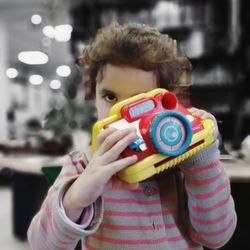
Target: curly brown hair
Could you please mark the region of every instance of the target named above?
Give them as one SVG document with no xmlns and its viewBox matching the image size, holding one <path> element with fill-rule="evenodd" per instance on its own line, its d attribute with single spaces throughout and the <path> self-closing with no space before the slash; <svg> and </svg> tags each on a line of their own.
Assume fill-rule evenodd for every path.
<svg viewBox="0 0 250 250">
<path fill-rule="evenodd" d="M 151 71 L 155 72 L 159 86 L 173 91 L 184 85 L 187 86 L 191 84 L 190 82 L 181 83 L 181 76 L 183 72 L 191 72 L 192 68 L 191 64 L 186 56 L 178 56 L 176 42 L 167 35 L 163 35 L 156 29 L 149 26 L 132 23 L 121 25 L 113 21 L 111 24 L 98 30 L 95 38 L 90 45 L 86 46 L 82 54 L 77 61 L 78 65 L 84 69 L 85 99 L 91 99 L 95 97 L 96 80 L 99 73 L 102 78 L 102 69 L 107 63 L 122 66 L 130 66 L 147 71 Z"/>
</svg>

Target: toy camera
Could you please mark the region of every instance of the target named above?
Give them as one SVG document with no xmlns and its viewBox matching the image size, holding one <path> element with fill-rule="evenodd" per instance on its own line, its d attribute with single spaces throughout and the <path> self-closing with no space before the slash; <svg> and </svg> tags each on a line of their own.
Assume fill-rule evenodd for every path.
<svg viewBox="0 0 250 250">
<path fill-rule="evenodd" d="M 178 164 L 179 163 L 195 154 L 213 142 L 213 133 L 215 129 L 214 123 L 211 119 L 201 120 L 196 118 L 185 108 L 179 103 L 175 95 L 167 90 L 158 88 L 148 92 L 140 94 L 115 104 L 111 109 L 109 117 L 95 123 L 92 133 L 92 152 L 96 152 L 96 137 L 102 130 L 108 127 L 113 127 L 117 129 L 123 129 L 132 126 L 136 127 L 138 138 L 125 149 L 120 156 L 124 157 L 136 154 L 138 159 L 137 162 L 118 173 L 119 178 L 127 182 L 132 183 L 139 182 Z"/>
</svg>

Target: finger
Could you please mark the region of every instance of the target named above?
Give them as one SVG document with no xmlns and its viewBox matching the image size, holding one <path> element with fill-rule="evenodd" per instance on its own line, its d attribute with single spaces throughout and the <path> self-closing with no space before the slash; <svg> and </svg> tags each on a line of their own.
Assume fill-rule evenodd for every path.
<svg viewBox="0 0 250 250">
<path fill-rule="evenodd" d="M 202 109 L 198 109 L 193 107 L 189 109 L 188 109 L 193 115 L 199 118 L 206 119 L 211 119 L 216 120 L 214 116 L 210 113 Z"/>
<path fill-rule="evenodd" d="M 105 166 L 105 171 L 106 169 L 110 176 L 112 176 L 118 172 L 129 166 L 133 164 L 137 161 L 137 156 L 133 155 L 133 156 L 126 157 L 119 160 L 113 162 Z"/>
<path fill-rule="evenodd" d="M 210 118 L 209 114 L 203 110 L 198 110 L 196 114 L 197 116 L 203 119 L 207 119 Z"/>
<path fill-rule="evenodd" d="M 203 119 L 210 119 L 214 121 L 215 122 L 216 122 L 216 118 L 210 113 L 203 110 L 201 110 L 199 114 L 199 116 Z"/>
<path fill-rule="evenodd" d="M 135 129 L 134 127 L 130 127 L 122 130 L 117 130 L 107 136 L 103 142 L 100 146 L 98 152 L 100 156 L 112 148 L 114 144 L 115 144 L 120 140 L 129 134 L 130 132 L 135 131 Z"/>
<path fill-rule="evenodd" d="M 215 128 L 213 131 L 213 135 L 214 139 L 216 139 L 219 133 L 219 131 L 217 121 L 215 117 L 215 116 L 208 112 L 207 111 L 195 108 L 190 108 L 189 111 L 195 116 L 202 119 L 211 119 L 213 121 Z"/>
<path fill-rule="evenodd" d="M 137 137 L 137 135 L 134 131 L 132 132 L 131 132 L 127 135 L 118 141 L 113 146 L 113 147 L 106 152 L 105 152 L 103 156 L 103 160 L 105 163 L 106 164 L 118 159 L 123 150 L 124 152 L 125 148 L 127 148 L 129 144 L 133 142 Z"/>
<path fill-rule="evenodd" d="M 188 111 L 192 113 L 193 112 L 198 109 L 195 108 L 193 107 L 190 108 L 188 108 Z"/>
<path fill-rule="evenodd" d="M 192 107 L 193 108 L 189 108 L 188 110 L 191 114 L 197 118 L 200 118 L 200 110 L 196 108 Z"/>
<path fill-rule="evenodd" d="M 104 142 L 107 137 L 116 131 L 116 129 L 112 127 L 110 127 L 106 129 L 99 133 L 99 135 L 97 137 L 97 142 L 96 140 L 97 147 L 98 149 L 103 142 Z"/>
</svg>

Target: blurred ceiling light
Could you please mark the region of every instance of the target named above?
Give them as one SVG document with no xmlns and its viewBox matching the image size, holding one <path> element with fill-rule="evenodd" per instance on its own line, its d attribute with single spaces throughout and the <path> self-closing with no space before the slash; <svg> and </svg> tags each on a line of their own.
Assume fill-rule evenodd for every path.
<svg viewBox="0 0 250 250">
<path fill-rule="evenodd" d="M 174 1 L 159 1 L 153 9 L 152 11 L 152 15 L 155 20 L 155 25 L 159 30 L 163 29 L 167 27 L 173 27 L 180 26 L 181 18 L 181 8 L 179 3 Z"/>
<path fill-rule="evenodd" d="M 8 68 L 6 71 L 6 73 L 7 77 L 12 79 L 17 77 L 18 75 L 18 71 L 14 68 Z"/>
<path fill-rule="evenodd" d="M 56 90 L 61 88 L 61 82 L 58 80 L 52 80 L 50 83 L 50 88 Z"/>
<path fill-rule="evenodd" d="M 29 78 L 29 82 L 33 85 L 41 85 L 43 81 L 43 77 L 41 75 L 35 74 L 33 76 L 32 74 Z"/>
<path fill-rule="evenodd" d="M 54 31 L 55 31 L 54 36 L 55 34 L 55 40 L 59 42 L 66 42 L 70 40 L 71 38 L 71 33 L 73 29 L 71 25 L 67 24 L 65 24 L 61 25 L 55 26 Z"/>
<path fill-rule="evenodd" d="M 40 51 L 23 51 L 18 54 L 18 59 L 22 62 L 31 65 L 36 65 L 45 64 L 47 63 L 49 59 L 47 55 L 44 53 Z"/>
<path fill-rule="evenodd" d="M 44 35 L 52 39 L 53 39 L 55 35 L 55 31 L 53 26 L 49 25 L 45 26 L 44 26 L 43 30 L 42 30 Z"/>
<path fill-rule="evenodd" d="M 50 47 L 52 42 L 51 43 L 51 39 L 47 37 L 43 37 L 41 41 L 41 44 L 45 47 Z"/>
<path fill-rule="evenodd" d="M 41 24 L 42 20 L 42 17 L 40 15 L 36 14 L 34 14 L 33 16 L 32 14 L 31 21 L 34 25 L 38 25 Z"/>
<path fill-rule="evenodd" d="M 62 66 L 57 67 L 56 72 L 59 76 L 64 77 L 66 77 L 70 75 L 71 74 L 71 70 L 69 66 L 65 65 L 60 65 Z"/>
</svg>

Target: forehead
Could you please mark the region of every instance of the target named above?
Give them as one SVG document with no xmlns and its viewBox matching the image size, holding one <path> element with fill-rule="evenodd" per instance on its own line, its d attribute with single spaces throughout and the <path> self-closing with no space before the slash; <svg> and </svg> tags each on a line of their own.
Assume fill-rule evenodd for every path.
<svg viewBox="0 0 250 250">
<path fill-rule="evenodd" d="M 111 91 L 117 94 L 124 95 L 134 95 L 142 92 L 146 92 L 152 89 L 157 87 L 155 74 L 151 71 L 145 71 L 140 69 L 134 68 L 127 66 L 115 66 L 108 63 L 103 69 L 102 74 L 102 78 L 98 81 L 96 87 L 98 91 L 103 89 Z"/>
</svg>

